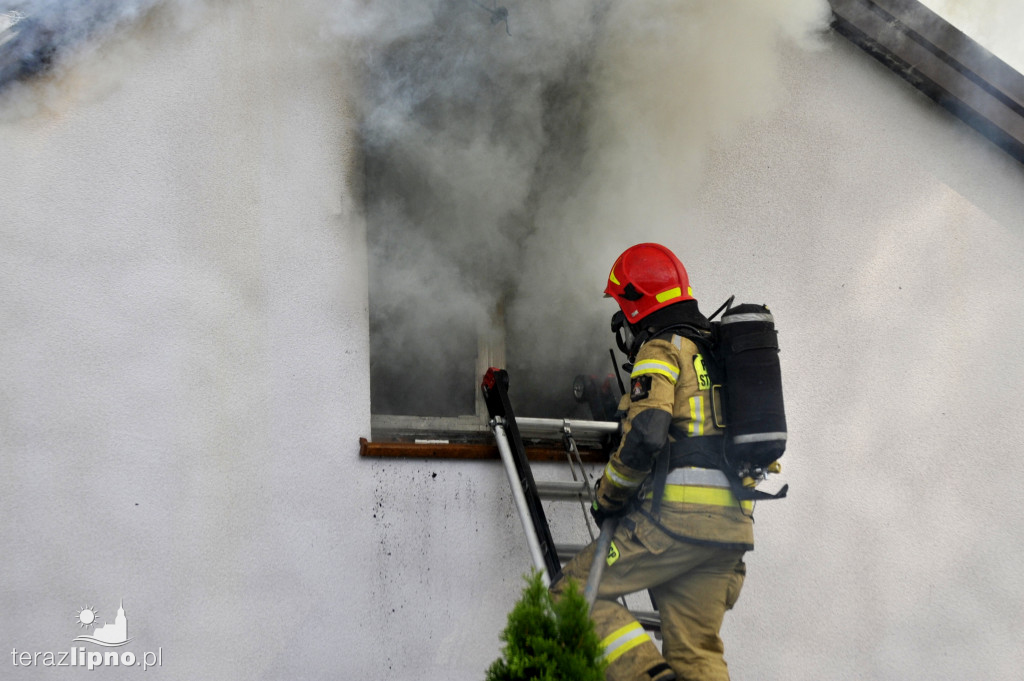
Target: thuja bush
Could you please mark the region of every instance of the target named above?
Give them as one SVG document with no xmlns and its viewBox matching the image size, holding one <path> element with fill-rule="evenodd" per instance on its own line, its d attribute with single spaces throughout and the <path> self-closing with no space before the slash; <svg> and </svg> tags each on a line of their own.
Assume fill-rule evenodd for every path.
<svg viewBox="0 0 1024 681">
<path fill-rule="evenodd" d="M 526 579 L 527 585 L 520 599 L 509 614 L 507 625 L 500 638 L 505 644 L 502 657 L 494 661 L 487 671 L 486 681 L 604 681 L 605 662 L 600 644 L 589 615 L 589 608 L 577 583 L 571 583 L 559 599 L 554 600 L 542 580 L 541 574 L 536 571 Z"/>
</svg>

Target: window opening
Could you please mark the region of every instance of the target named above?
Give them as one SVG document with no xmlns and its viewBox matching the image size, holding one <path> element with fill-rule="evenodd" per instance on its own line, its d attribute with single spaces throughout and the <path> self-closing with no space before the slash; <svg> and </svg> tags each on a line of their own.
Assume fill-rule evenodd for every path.
<svg viewBox="0 0 1024 681">
<path fill-rule="evenodd" d="M 600 17 L 568 18 L 554 6 L 503 5 L 485 1 L 440 4 L 429 16 L 410 8 L 408 22 L 369 47 L 364 84 L 365 107 L 360 137 L 363 165 L 363 192 L 370 260 L 371 407 L 373 440 L 493 441 L 480 391 L 481 376 L 492 366 L 508 369 L 514 383 L 511 392 L 522 416 L 590 418 L 590 411 L 572 396 L 576 373 L 609 372 L 607 337 L 593 342 L 608 322 L 603 315 L 590 320 L 580 334 L 579 310 L 557 310 L 557 302 L 538 307 L 548 318 L 560 314 L 568 319 L 565 335 L 573 350 L 555 362 L 553 349 L 539 343 L 521 314 L 529 237 L 536 232 L 540 208 L 571 195 L 572 184 L 578 181 L 587 128 L 589 52 Z M 526 31 L 525 26 L 565 20 L 567 30 Z M 509 29 L 510 14 L 521 31 Z"/>
</svg>

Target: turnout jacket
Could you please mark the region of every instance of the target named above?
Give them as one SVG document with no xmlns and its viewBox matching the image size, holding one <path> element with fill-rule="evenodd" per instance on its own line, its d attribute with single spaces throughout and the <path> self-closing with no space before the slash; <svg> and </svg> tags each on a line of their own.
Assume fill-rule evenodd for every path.
<svg viewBox="0 0 1024 681">
<path fill-rule="evenodd" d="M 722 430 L 716 427 L 712 413 L 712 384 L 704 357 L 696 344 L 684 336 L 667 332 L 645 343 L 638 351 L 631 373 L 629 393 L 623 399 L 625 410 L 621 441 L 605 468 L 597 489 L 599 504 L 608 510 L 621 508 L 639 494 L 640 512 L 649 514 L 657 508 L 655 521 L 668 533 L 678 539 L 699 543 L 753 549 L 752 503 L 736 501 L 723 472 L 710 467 L 711 457 L 686 457 L 682 453 L 689 451 L 719 451 Z M 671 453 L 674 460 L 660 504 L 653 504 L 651 485 L 657 458 Z"/>
</svg>

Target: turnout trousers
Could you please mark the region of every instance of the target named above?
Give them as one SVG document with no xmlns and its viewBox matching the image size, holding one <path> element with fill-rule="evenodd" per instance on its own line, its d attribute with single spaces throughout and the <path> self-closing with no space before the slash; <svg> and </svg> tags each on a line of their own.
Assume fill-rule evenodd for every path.
<svg viewBox="0 0 1024 681">
<path fill-rule="evenodd" d="M 737 602 L 745 575 L 744 550 L 705 543 L 689 543 L 670 537 L 646 516 L 635 510 L 623 517 L 614 536 L 592 613 L 597 633 L 602 642 L 609 665 L 607 675 L 608 681 L 646 681 L 671 677 L 669 667 L 681 681 L 729 681 L 720 632 L 725 613 Z M 661 651 L 637 620 L 616 599 L 627 594 L 649 589 L 660 613 L 663 642 Z M 594 541 L 566 565 L 561 576 L 550 588 L 556 597 L 566 588 L 568 579 L 576 580 L 581 588 L 585 585 L 595 549 Z"/>
</svg>

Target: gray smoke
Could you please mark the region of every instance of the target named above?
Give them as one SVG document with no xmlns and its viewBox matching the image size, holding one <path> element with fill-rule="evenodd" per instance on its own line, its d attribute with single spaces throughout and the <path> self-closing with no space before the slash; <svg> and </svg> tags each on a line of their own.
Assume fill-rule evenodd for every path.
<svg viewBox="0 0 1024 681">
<path fill-rule="evenodd" d="M 374 384 L 402 386 L 395 395 L 375 393 L 377 411 L 416 413 L 448 403 L 447 414 L 471 413 L 476 334 L 500 323 L 502 305 L 515 300 L 523 282 L 525 242 L 538 231 L 537 214 L 552 196 L 567 196 L 579 181 L 588 117 L 590 78 L 588 70 L 604 13 L 603 3 L 580 0 L 546 4 L 519 2 L 489 6 L 470 0 L 437 0 L 410 8 L 402 4 L 374 3 L 375 28 L 361 42 L 366 71 L 362 134 L 365 158 L 366 202 L 371 244 L 371 311 L 374 330 Z"/>
<path fill-rule="evenodd" d="M 451 367 L 473 367 L 467 356 L 476 353 L 476 334 L 504 320 L 515 399 L 529 411 L 555 417 L 573 408 L 568 395 L 574 373 L 610 373 L 608 320 L 615 308 L 600 296 L 611 263 L 620 250 L 640 241 L 663 240 L 687 259 L 686 242 L 699 227 L 690 223 L 705 150 L 739 123 L 771 109 L 779 95 L 776 62 L 780 40 L 813 48 L 807 38 L 827 25 L 828 7 L 824 0 L 760 2 L 748 0 L 702 3 L 654 0 L 626 3 L 580 0 L 546 3 L 518 1 L 487 5 L 471 0 L 436 0 L 411 7 L 404 3 L 351 4 L 338 14 L 336 30 L 356 40 L 364 67 L 363 136 L 366 164 L 366 204 L 372 253 L 371 314 L 374 336 L 374 399 L 377 412 L 425 413 L 448 401 L 451 414 L 471 412 L 473 376 Z M 379 391 L 384 384 L 397 387 L 394 394 Z"/>
<path fill-rule="evenodd" d="M 0 4 L 0 89 L 59 67 L 81 50 L 109 35 L 120 26 L 135 21 L 160 1 L 158 0 L 136 0 L 128 3 L 115 0 L 22 0 Z"/>
<path fill-rule="evenodd" d="M 206 0 L 12 0 L 0 0 L 0 122 L 26 119 L 50 113 L 58 113 L 84 100 L 99 97 L 120 83 L 122 75 L 130 71 L 147 43 L 191 29 L 201 21 L 210 3 Z"/>
<path fill-rule="evenodd" d="M 777 58 L 780 47 L 814 49 L 813 36 L 827 26 L 827 0 L 723 0 L 714 3 L 668 0 L 611 3 L 606 0 L 428 0 L 412 3 L 396 0 L 305 0 L 294 5 L 294 20 L 314 28 L 319 44 L 294 46 L 339 54 L 359 67 L 361 87 L 357 103 L 364 161 L 362 190 L 370 243 L 373 400 L 377 413 L 469 413 L 474 408 L 477 338 L 504 327 L 515 399 L 526 411 L 553 416 L 575 408 L 569 397 L 573 374 L 610 372 L 608 321 L 615 307 L 600 296 L 612 260 L 626 247 L 642 241 L 664 241 L 690 268 L 697 295 L 701 299 L 701 228 L 695 221 L 705 153 L 742 123 L 770 111 L 780 94 Z M 154 31 L 117 31 L 133 23 L 168 21 L 204 0 L 99 0 L 27 0 L 0 7 L 19 22 L 8 26 L 0 54 L 20 69 L 0 95 L 0 116 L 29 115 L 47 98 L 37 76 L 58 86 L 79 71 L 98 77 L 87 56 L 110 38 L 147 40 Z M 117 72 L 107 60 L 101 72 Z"/>
</svg>

